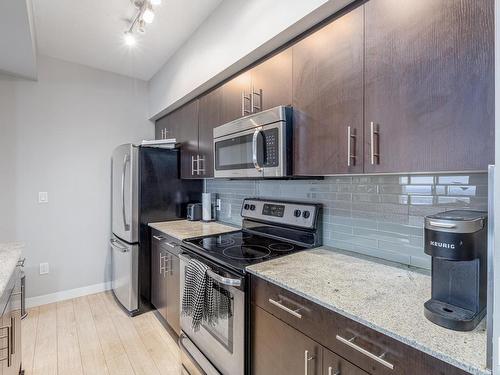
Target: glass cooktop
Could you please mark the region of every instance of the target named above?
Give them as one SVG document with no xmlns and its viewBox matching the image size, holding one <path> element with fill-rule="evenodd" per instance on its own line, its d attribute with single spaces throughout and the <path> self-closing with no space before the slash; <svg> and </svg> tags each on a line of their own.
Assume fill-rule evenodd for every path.
<svg viewBox="0 0 500 375">
<path fill-rule="evenodd" d="M 216 262 L 241 272 L 245 272 L 245 267 L 261 262 L 306 249 L 305 247 L 278 240 L 257 235 L 242 231 L 238 231 L 229 233 L 185 240 L 184 241 L 188 248 L 203 256 L 211 259 Z"/>
</svg>

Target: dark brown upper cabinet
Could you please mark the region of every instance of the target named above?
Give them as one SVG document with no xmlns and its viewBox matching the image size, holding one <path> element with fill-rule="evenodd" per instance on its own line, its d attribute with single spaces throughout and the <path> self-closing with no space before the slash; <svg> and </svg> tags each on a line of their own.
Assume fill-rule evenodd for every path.
<svg viewBox="0 0 500 375">
<path fill-rule="evenodd" d="M 173 114 L 173 121 L 175 121 L 177 125 L 177 142 L 181 143 L 181 148 L 180 152 L 181 158 L 180 168 L 181 178 L 197 178 L 197 172 L 198 162 L 197 158 L 198 152 L 198 107 L 199 101 L 197 100 L 182 107 Z"/>
<path fill-rule="evenodd" d="M 400 0 L 372 0 L 365 4 L 365 33 L 366 39 L 365 64 L 365 172 L 463 171 L 472 170 L 485 170 L 494 157 L 494 2 L 489 0 L 482 1 L 472 0 L 406 0 L 403 7 Z"/>
<path fill-rule="evenodd" d="M 300 176 L 363 172 L 363 8 L 360 7 L 338 18 L 293 46 L 293 93 L 294 121 L 294 175 Z"/>
<path fill-rule="evenodd" d="M 203 173 L 202 177 L 213 177 L 214 173 L 213 138 L 213 128 L 222 124 L 223 122 L 223 89 L 220 87 L 201 97 L 199 101 L 199 153 L 203 161 Z"/>
<path fill-rule="evenodd" d="M 250 70 L 251 77 L 250 100 L 250 106 L 253 113 L 283 105 L 292 105 L 292 49 L 288 48 L 264 61 Z"/>
<path fill-rule="evenodd" d="M 162 132 L 166 132 L 166 138 L 175 138 L 180 145 L 180 170 L 181 178 L 200 178 L 197 173 L 198 161 L 197 157 L 198 153 L 198 99 L 185 105 L 171 113 L 165 116 L 156 122 L 156 138 L 161 140 Z"/>
</svg>

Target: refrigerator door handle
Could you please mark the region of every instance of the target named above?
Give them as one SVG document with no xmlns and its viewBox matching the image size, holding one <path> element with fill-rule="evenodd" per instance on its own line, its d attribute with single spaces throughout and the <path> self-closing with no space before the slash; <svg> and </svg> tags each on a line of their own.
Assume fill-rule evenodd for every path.
<svg viewBox="0 0 500 375">
<path fill-rule="evenodd" d="M 126 220 L 125 203 L 125 177 L 127 165 L 130 161 L 130 157 L 129 154 L 126 154 L 123 161 L 123 166 L 121 180 L 121 185 L 122 205 L 122 214 L 124 227 L 125 231 L 130 231 L 130 224 L 128 224 Z"/>
</svg>

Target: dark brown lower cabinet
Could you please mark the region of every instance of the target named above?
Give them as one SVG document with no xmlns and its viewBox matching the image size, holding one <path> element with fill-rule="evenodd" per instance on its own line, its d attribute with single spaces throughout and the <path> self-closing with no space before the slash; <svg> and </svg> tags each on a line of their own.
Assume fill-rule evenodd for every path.
<svg viewBox="0 0 500 375">
<path fill-rule="evenodd" d="M 250 281 L 251 293 L 251 362 L 253 374 L 305 374 L 304 353 L 306 349 L 315 356 L 319 349 L 323 350 L 316 358 L 322 357 L 322 369 L 314 367 L 324 375 L 338 375 L 352 375 L 370 374 L 378 375 L 466 375 L 466 372 L 412 347 L 341 315 L 265 280 L 252 276 Z M 316 374 L 310 366 L 307 375 Z"/>
<path fill-rule="evenodd" d="M 255 375 L 271 374 L 276 375 L 289 375 L 294 374 L 317 375 L 321 375 L 322 357 L 322 347 L 314 341 L 298 331 L 257 306 L 252 305 L 251 332 L 251 373 Z"/>
<path fill-rule="evenodd" d="M 153 234 L 151 241 L 151 259 L 152 263 L 151 274 L 151 302 L 163 318 L 166 318 L 166 307 L 167 303 L 166 298 L 167 295 L 166 290 L 166 275 L 164 271 L 165 261 L 165 251 L 161 248 L 161 244 L 164 240 L 163 236 L 159 234 Z"/>
<path fill-rule="evenodd" d="M 179 335 L 181 331 L 180 326 L 180 261 L 177 255 L 167 251 L 167 263 L 165 272 L 166 274 L 166 291 L 167 295 L 166 314 L 166 319 L 171 328 Z"/>
<path fill-rule="evenodd" d="M 153 230 L 151 241 L 151 302 L 163 318 L 178 336 L 180 333 L 180 262 L 178 255 L 180 248 L 177 240 L 158 231 Z"/>
</svg>

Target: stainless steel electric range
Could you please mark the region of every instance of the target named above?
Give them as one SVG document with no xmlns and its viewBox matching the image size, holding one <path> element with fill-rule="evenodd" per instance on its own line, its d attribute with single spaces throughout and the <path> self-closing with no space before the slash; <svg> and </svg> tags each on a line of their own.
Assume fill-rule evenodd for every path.
<svg viewBox="0 0 500 375">
<path fill-rule="evenodd" d="M 227 319 L 221 319 L 215 326 L 203 325 L 196 333 L 191 327 L 191 318 L 181 315 L 181 324 L 182 332 L 179 340 L 182 356 L 183 370 L 185 374 L 195 375 L 202 374 L 245 375 L 248 371 L 248 357 L 245 353 L 248 349 L 248 308 L 246 267 L 258 263 L 299 251 L 319 246 L 321 242 L 319 223 L 321 205 L 308 203 L 277 201 L 250 198 L 244 200 L 241 213 L 242 219 L 242 229 L 233 232 L 184 240 L 182 244 L 181 261 L 181 291 L 184 291 L 184 277 L 185 267 L 191 258 L 198 259 L 210 267 L 208 274 L 214 280 L 213 287 L 225 289 L 231 296 L 231 316 Z"/>
</svg>

